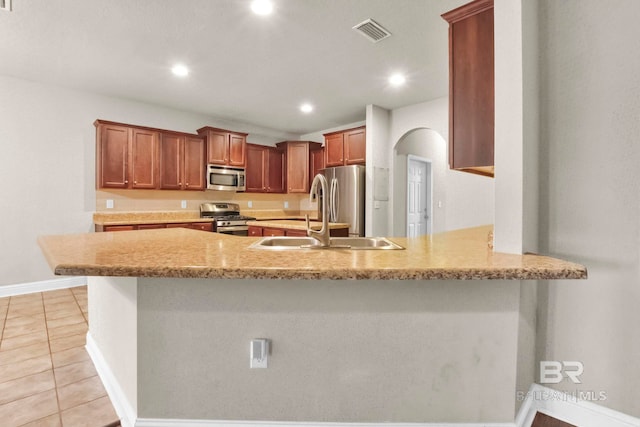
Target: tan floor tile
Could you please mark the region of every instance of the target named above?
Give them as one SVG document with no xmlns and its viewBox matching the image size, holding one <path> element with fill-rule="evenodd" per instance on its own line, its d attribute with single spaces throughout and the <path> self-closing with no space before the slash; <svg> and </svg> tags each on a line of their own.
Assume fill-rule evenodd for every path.
<svg viewBox="0 0 640 427">
<path fill-rule="evenodd" d="M 10 298 L 8 297 L 2 297 L 4 298 L 0 298 L 0 307 L 7 307 L 9 303 Z"/>
<path fill-rule="evenodd" d="M 48 342 L 47 330 L 42 330 L 37 332 L 33 333 L 10 338 L 3 338 L 0 344 L 0 352 L 4 351 L 31 345 L 37 343 L 44 342 Z"/>
<path fill-rule="evenodd" d="M 60 414 L 56 413 L 56 414 L 31 422 L 27 424 L 23 424 L 23 425 L 19 427 L 62 427 L 61 419 L 60 418 Z M 71 425 L 66 427 L 72 427 Z"/>
<path fill-rule="evenodd" d="M 73 294 L 71 290 L 67 288 L 63 289 L 59 289 L 50 291 L 43 292 L 43 296 L 42 294 L 44 300 L 51 299 L 60 298 L 58 297 L 68 296 Z"/>
<path fill-rule="evenodd" d="M 61 413 L 64 426 L 83 427 L 94 427 L 98 425 L 106 425 L 119 420 L 108 397 L 108 395 L 91 402 L 66 410 Z"/>
<path fill-rule="evenodd" d="M 3 334 L 3 338 L 10 338 L 34 333 L 42 331 L 46 331 L 46 324 L 43 320 L 35 323 L 31 324 L 16 326 L 5 325 Z"/>
<path fill-rule="evenodd" d="M 86 334 L 76 334 L 78 335 L 73 335 L 50 340 L 49 342 L 52 354 L 53 353 L 68 349 L 75 347 L 84 347 L 86 344 Z"/>
<path fill-rule="evenodd" d="M 6 365 L 19 362 L 25 360 L 44 355 L 49 355 L 50 351 L 48 342 L 41 342 L 10 350 L 0 351 L 0 366 Z"/>
<path fill-rule="evenodd" d="M 60 408 L 63 411 L 91 401 L 103 396 L 106 396 L 106 392 L 98 375 L 63 386 L 58 388 L 58 397 Z"/>
<path fill-rule="evenodd" d="M 71 293 L 69 296 L 56 298 L 47 300 L 44 300 L 44 309 L 48 310 L 53 307 L 63 306 L 70 305 L 78 305 L 75 298 Z"/>
<path fill-rule="evenodd" d="M 46 355 L 6 365 L 0 365 L 0 383 L 3 382 L 8 381 L 44 371 L 52 368 L 52 364 L 50 355 Z"/>
<path fill-rule="evenodd" d="M 2 405 L 0 405 L 0 420 L 3 420 L 3 427 L 19 426 L 32 421 L 37 420 L 56 413 L 58 408 L 55 390 L 50 390 Z"/>
<path fill-rule="evenodd" d="M 17 304 L 38 303 L 42 303 L 42 292 L 37 292 L 32 294 L 16 295 L 9 297 L 9 305 Z"/>
<path fill-rule="evenodd" d="M 46 320 L 53 320 L 57 319 L 71 316 L 81 314 L 81 309 L 77 305 L 74 307 L 72 307 L 61 310 L 46 310 Z"/>
<path fill-rule="evenodd" d="M 76 335 L 81 333 L 86 335 L 88 331 L 88 325 L 86 322 L 82 322 L 71 325 L 63 326 L 55 328 L 49 328 L 48 331 L 50 339 L 56 339 L 62 337 L 73 335 Z"/>
<path fill-rule="evenodd" d="M 61 352 L 52 353 L 51 358 L 53 362 L 53 366 L 57 368 L 68 365 L 74 363 L 90 360 L 89 355 L 83 347 L 76 347 L 67 350 L 59 351 Z"/>
<path fill-rule="evenodd" d="M 21 326 L 30 325 L 43 322 L 45 319 L 44 313 L 33 314 L 35 315 L 23 316 L 19 316 L 6 319 L 5 325 L 8 327 L 16 327 Z"/>
<path fill-rule="evenodd" d="M 85 322 L 85 318 L 79 313 L 74 315 L 58 319 L 50 320 L 47 321 L 47 328 L 53 328 L 70 325 L 78 323 Z"/>
<path fill-rule="evenodd" d="M 45 311 L 49 312 L 53 311 L 68 310 L 74 310 L 72 309 L 80 310 L 79 306 L 75 300 L 71 301 L 58 302 L 54 304 L 45 304 Z"/>
<path fill-rule="evenodd" d="M 90 377 L 96 376 L 97 372 L 91 360 L 87 360 L 87 361 L 75 363 L 54 369 L 57 387 L 61 387 Z"/>
<path fill-rule="evenodd" d="M 6 382 L 0 383 L 0 404 L 4 404 L 10 402 L 49 390 L 55 389 L 56 385 L 52 369 L 40 373 L 31 375 Z"/>
<path fill-rule="evenodd" d="M 7 314 L 7 318 L 11 318 L 15 317 L 36 315 L 44 313 L 44 307 L 32 304 L 27 304 L 25 305 L 13 306 L 9 306 Z"/>
</svg>

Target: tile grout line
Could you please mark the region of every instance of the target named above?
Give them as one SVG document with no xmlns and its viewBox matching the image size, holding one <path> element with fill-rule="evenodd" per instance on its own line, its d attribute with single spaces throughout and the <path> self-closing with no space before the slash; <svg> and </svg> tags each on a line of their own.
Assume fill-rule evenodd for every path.
<svg viewBox="0 0 640 427">
<path fill-rule="evenodd" d="M 7 307 L 6 312 L 4 317 L 4 321 L 2 329 L 0 332 L 0 343 L 1 345 L 2 341 L 4 335 L 4 331 L 6 324 L 7 318 L 8 320 L 9 309 L 11 302 L 11 297 L 9 297 L 7 303 Z"/>
<path fill-rule="evenodd" d="M 79 303 L 75 293 L 71 290 L 71 294 L 73 295 L 74 300 L 76 303 L 78 307 L 81 314 L 85 320 L 88 326 L 88 320 Z"/>
<path fill-rule="evenodd" d="M 63 426 L 62 416 L 61 412 L 60 401 L 58 390 L 58 386 L 56 377 L 55 372 L 53 359 L 51 347 L 51 338 L 49 334 L 49 329 L 47 321 L 47 311 L 46 306 L 44 302 L 44 295 L 42 292 L 42 301 L 45 320 L 45 326 L 47 337 L 47 342 L 49 349 L 49 354 L 51 363 L 51 367 L 54 385 L 54 389 L 56 394 L 57 411 L 58 419 L 60 423 L 60 426 Z"/>
</svg>

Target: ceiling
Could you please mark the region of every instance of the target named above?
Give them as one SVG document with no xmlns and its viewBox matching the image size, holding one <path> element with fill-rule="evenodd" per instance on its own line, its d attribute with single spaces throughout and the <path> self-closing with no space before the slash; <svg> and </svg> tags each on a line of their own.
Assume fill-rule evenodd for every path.
<svg viewBox="0 0 640 427">
<path fill-rule="evenodd" d="M 439 15 L 467 2 L 463 0 L 274 0 L 275 12 L 266 18 L 250 12 L 249 0 L 99 0 L 13 0 L 13 12 L 0 11 L 0 74 L 160 105 L 246 123 L 300 135 L 363 120 L 367 103 L 393 109 L 444 96 L 448 93 L 447 24 Z M 351 27 L 371 17 L 391 32 L 392 36 L 374 44 Z M 400 88 L 392 88 L 386 80 L 392 72 L 404 72 L 408 82 Z M 176 61 L 186 64 L 192 72 L 185 78 L 174 77 L 169 70 Z M 298 108 L 303 101 L 315 105 L 314 113 L 302 114 Z"/>
</svg>

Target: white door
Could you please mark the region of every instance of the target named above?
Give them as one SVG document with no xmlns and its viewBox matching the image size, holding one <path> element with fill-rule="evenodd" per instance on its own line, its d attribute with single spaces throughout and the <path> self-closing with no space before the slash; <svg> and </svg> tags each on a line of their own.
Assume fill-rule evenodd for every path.
<svg viewBox="0 0 640 427">
<path fill-rule="evenodd" d="M 413 156 L 408 156 L 407 171 L 407 237 L 416 237 L 422 235 L 431 233 L 431 200 L 431 163 L 423 159 L 417 158 Z"/>
</svg>

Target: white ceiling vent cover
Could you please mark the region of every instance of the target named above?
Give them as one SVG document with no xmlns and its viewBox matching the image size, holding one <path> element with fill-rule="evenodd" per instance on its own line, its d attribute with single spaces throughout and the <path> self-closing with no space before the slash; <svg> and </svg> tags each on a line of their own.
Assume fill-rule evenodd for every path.
<svg viewBox="0 0 640 427">
<path fill-rule="evenodd" d="M 11 11 L 11 0 L 0 0 L 0 10 L 9 11 Z"/>
<path fill-rule="evenodd" d="M 353 29 L 359 32 L 370 40 L 374 43 L 376 43 L 390 36 L 391 33 L 372 19 L 368 19 L 353 27 Z"/>
</svg>

